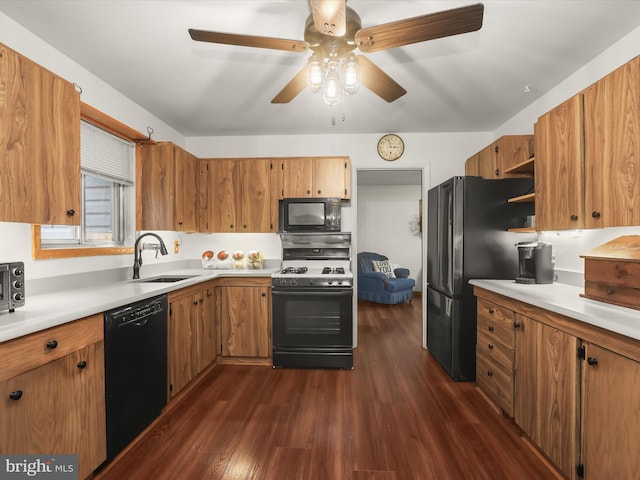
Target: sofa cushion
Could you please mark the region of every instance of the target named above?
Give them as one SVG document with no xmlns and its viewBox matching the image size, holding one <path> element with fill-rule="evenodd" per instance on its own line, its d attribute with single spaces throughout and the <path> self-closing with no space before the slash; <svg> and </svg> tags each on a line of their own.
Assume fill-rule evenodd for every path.
<svg viewBox="0 0 640 480">
<path fill-rule="evenodd" d="M 384 273 L 387 277 L 391 278 L 395 278 L 394 270 L 388 260 L 372 260 L 373 271 Z"/>
</svg>

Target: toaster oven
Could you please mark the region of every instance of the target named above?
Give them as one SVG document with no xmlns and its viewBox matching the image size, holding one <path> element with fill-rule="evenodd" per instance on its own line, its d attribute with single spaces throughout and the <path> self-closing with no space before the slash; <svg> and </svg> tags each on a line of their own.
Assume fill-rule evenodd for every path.
<svg viewBox="0 0 640 480">
<path fill-rule="evenodd" d="M 25 291 L 24 262 L 12 262 L 10 263 L 0 263 L 0 312 L 7 310 L 12 313 L 17 307 L 25 306 Z"/>
</svg>

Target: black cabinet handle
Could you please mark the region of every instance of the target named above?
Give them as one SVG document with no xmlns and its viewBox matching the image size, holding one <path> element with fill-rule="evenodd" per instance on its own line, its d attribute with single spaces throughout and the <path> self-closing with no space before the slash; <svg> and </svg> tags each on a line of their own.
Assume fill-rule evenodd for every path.
<svg viewBox="0 0 640 480">
<path fill-rule="evenodd" d="M 493 376 L 493 373 L 490 369 L 488 372 L 487 370 L 487 374 L 489 377 Z"/>
<path fill-rule="evenodd" d="M 513 325 L 514 329 L 519 329 L 520 327 L 520 323 L 518 322 L 514 322 Z"/>
<path fill-rule="evenodd" d="M 17 390 L 10 393 L 9 398 L 12 400 L 18 400 L 22 397 L 23 393 L 22 390 Z"/>
<path fill-rule="evenodd" d="M 78 362 L 77 366 L 79 369 L 83 369 L 86 368 L 87 364 L 87 362 L 83 360 L 83 361 Z"/>
<path fill-rule="evenodd" d="M 494 347 L 494 345 L 492 344 L 488 344 L 488 349 L 492 350 Z"/>
<path fill-rule="evenodd" d="M 588 357 L 587 361 L 589 365 L 594 366 L 598 365 L 598 361 L 597 358 L 592 357 Z"/>
<path fill-rule="evenodd" d="M 266 297 L 266 293 L 262 293 L 261 295 L 262 297 Z"/>
<path fill-rule="evenodd" d="M 194 300 L 193 303 L 193 305 L 198 305 L 198 300 Z"/>
<path fill-rule="evenodd" d="M 601 213 L 596 211 L 592 212 L 592 217 L 595 218 L 599 218 L 601 217 Z"/>
<path fill-rule="evenodd" d="M 495 310 L 493 309 L 495 308 L 489 308 L 488 312 L 490 313 L 488 314 L 493 314 Z"/>
<path fill-rule="evenodd" d="M 57 348 L 58 344 L 59 343 L 55 340 L 50 340 L 46 345 L 47 348 L 52 350 L 56 348 Z"/>
<path fill-rule="evenodd" d="M 66 213 L 67 215 L 67 216 L 71 217 L 75 215 L 75 213 L 76 213 L 74 209 L 69 209 L 69 211 L 68 209 Z"/>
<path fill-rule="evenodd" d="M 494 331 L 494 327 L 493 326 L 489 326 L 488 329 L 488 331 L 492 332 Z"/>
<path fill-rule="evenodd" d="M 574 221 L 578 220 L 578 216 L 576 214 L 572 214 L 570 217 L 571 222 L 572 221 Z"/>
</svg>

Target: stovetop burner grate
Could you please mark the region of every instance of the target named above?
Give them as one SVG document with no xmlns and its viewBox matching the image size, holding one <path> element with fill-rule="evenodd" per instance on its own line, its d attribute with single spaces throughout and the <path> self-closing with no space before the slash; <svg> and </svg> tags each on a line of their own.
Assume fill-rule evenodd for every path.
<svg viewBox="0 0 640 480">
<path fill-rule="evenodd" d="M 345 274 L 345 269 L 342 267 L 324 267 L 322 271 L 322 274 Z"/>
<path fill-rule="evenodd" d="M 308 271 L 308 267 L 303 266 L 299 267 L 290 266 L 281 270 L 282 275 L 283 274 L 303 274 L 307 272 Z"/>
</svg>

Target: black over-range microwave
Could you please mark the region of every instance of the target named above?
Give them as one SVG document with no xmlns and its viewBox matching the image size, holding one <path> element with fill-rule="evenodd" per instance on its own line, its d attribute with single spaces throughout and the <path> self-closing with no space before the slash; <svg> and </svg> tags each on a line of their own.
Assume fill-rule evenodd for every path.
<svg viewBox="0 0 640 480">
<path fill-rule="evenodd" d="M 325 198 L 286 198 L 279 200 L 279 232 L 339 232 L 341 229 L 341 199 L 336 197 Z"/>
</svg>

